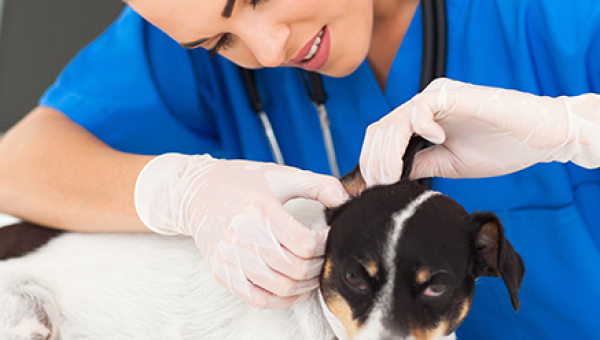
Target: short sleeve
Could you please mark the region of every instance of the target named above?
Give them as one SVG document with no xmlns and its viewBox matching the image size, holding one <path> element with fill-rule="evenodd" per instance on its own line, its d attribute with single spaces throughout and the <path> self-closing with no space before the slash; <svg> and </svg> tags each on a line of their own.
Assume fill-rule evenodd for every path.
<svg viewBox="0 0 600 340">
<path fill-rule="evenodd" d="M 131 8 L 126 8 L 119 18 L 98 38 L 80 52 L 63 71 L 53 85 L 45 92 L 39 104 L 62 112 L 109 145 L 121 151 L 145 154 L 158 154 L 166 152 L 203 153 L 219 154 L 219 139 L 210 101 L 210 80 L 199 79 L 198 75 L 210 76 L 209 72 L 198 70 L 194 60 L 202 60 L 197 57 L 192 58 L 190 53 L 201 53 L 206 51 L 189 51 L 182 48 L 165 34 L 139 16 Z"/>
</svg>

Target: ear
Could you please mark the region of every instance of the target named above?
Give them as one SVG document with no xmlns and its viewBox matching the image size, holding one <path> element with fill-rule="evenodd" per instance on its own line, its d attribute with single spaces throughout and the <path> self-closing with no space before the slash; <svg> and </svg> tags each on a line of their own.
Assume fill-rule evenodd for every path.
<svg viewBox="0 0 600 340">
<path fill-rule="evenodd" d="M 367 188 L 366 183 L 361 173 L 359 164 L 353 170 L 342 177 L 341 182 L 348 194 L 352 197 L 357 197 Z M 405 151 L 403 158 L 403 167 L 400 180 L 407 180 L 411 171 L 414 158 L 417 152 L 425 146 L 426 140 L 419 136 L 412 136 Z"/>
<path fill-rule="evenodd" d="M 425 139 L 417 135 L 413 135 L 409 141 L 407 147 L 403 156 L 403 167 L 402 174 L 400 180 L 408 180 L 410 173 L 412 169 L 414 158 L 417 152 L 425 147 L 427 142 Z"/>
<path fill-rule="evenodd" d="M 366 183 L 361 173 L 359 165 L 357 165 L 352 171 L 343 176 L 340 180 L 347 193 L 352 197 L 358 197 L 366 188 Z"/>
<path fill-rule="evenodd" d="M 485 276 L 502 277 L 507 288 L 515 311 L 519 310 L 520 304 L 518 294 L 525 272 L 524 262 L 504 235 L 504 229 L 500 222 L 499 218 L 493 213 L 485 213 L 477 212 L 470 215 L 472 219 L 479 227 L 474 243 L 474 247 L 476 255 L 474 273 L 476 277 Z"/>
</svg>

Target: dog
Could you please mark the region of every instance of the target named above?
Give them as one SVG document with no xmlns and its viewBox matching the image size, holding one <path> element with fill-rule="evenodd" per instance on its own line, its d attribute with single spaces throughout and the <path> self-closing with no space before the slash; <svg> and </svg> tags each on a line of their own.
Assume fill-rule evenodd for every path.
<svg viewBox="0 0 600 340">
<path fill-rule="evenodd" d="M 432 339 L 454 340 L 454 332 L 468 314 L 474 295 L 476 279 L 482 276 L 502 277 L 507 288 L 514 310 L 519 310 L 518 292 L 525 272 L 523 261 L 504 235 L 502 224 L 494 213 L 482 212 L 468 213 L 449 197 L 422 187 L 406 179 L 406 160 L 404 177 L 398 183 L 366 189 L 357 168 L 341 180 L 354 197 L 339 207 L 325 210 L 318 202 L 298 200 L 287 203 L 285 208 L 303 224 L 314 229 L 330 228 L 319 286 L 307 299 L 285 310 L 262 310 L 251 307 L 213 280 L 193 240 L 188 237 L 151 234 L 97 234 L 69 233 L 43 228 L 24 222 L 0 229 L 0 340 L 143 339 L 270 339 L 313 340 Z"/>
</svg>

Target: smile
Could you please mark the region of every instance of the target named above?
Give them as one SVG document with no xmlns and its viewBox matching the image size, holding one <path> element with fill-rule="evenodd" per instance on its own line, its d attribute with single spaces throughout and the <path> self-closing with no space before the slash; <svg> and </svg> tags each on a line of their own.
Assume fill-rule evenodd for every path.
<svg viewBox="0 0 600 340">
<path fill-rule="evenodd" d="M 321 39 L 323 35 L 324 31 L 324 29 L 322 29 L 319 33 L 317 37 L 314 41 L 309 52 L 303 59 L 303 61 L 306 61 L 312 59 L 316 53 L 321 43 Z"/>
<path fill-rule="evenodd" d="M 322 68 L 328 59 L 331 47 L 331 33 L 327 26 L 324 26 L 313 38 L 306 43 L 298 53 L 296 57 L 289 61 L 287 65 L 298 67 L 311 71 L 316 71 Z"/>
</svg>

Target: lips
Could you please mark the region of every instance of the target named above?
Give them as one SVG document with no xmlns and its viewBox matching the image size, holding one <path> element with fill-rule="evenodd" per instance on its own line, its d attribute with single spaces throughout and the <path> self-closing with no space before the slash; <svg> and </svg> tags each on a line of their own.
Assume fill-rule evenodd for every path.
<svg viewBox="0 0 600 340">
<path fill-rule="evenodd" d="M 323 32 L 320 43 L 316 52 L 312 58 L 308 60 L 303 60 L 309 53 L 315 41 L 321 32 L 320 30 L 310 41 L 308 41 L 301 49 L 296 57 L 289 61 L 290 65 L 303 68 L 310 71 L 316 71 L 322 68 L 329 56 L 331 41 L 329 30 L 326 25 L 322 30 Z"/>
</svg>

